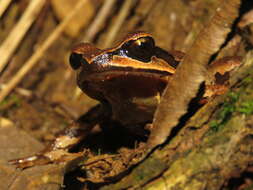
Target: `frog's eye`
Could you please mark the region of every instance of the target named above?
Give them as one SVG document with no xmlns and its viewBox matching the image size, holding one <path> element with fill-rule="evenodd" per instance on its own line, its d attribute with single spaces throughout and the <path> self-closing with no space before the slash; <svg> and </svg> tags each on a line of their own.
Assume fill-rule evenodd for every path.
<svg viewBox="0 0 253 190">
<path fill-rule="evenodd" d="M 76 70 L 77 69 L 81 66 L 83 62 L 87 62 L 86 61 L 82 56 L 82 54 L 80 54 L 73 52 L 75 53 L 71 53 L 69 60 L 70 64 L 72 68 L 72 69 Z"/>
<path fill-rule="evenodd" d="M 155 45 L 153 38 L 149 37 L 142 37 L 135 40 L 132 40 L 124 44 L 122 47 L 126 52 L 127 55 L 135 59 L 137 59 L 141 61 L 148 62 L 150 61 L 154 53 L 154 49 Z"/>
</svg>

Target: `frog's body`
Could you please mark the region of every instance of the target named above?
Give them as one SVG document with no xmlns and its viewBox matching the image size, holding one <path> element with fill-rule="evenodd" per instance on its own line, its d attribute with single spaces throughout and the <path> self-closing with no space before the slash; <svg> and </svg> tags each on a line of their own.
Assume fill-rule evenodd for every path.
<svg viewBox="0 0 253 190">
<path fill-rule="evenodd" d="M 151 35 L 143 32 L 139 32 L 128 35 L 119 45 L 113 48 L 101 50 L 90 44 L 84 43 L 80 44 L 73 49 L 70 58 L 70 63 L 73 69 L 77 71 L 77 83 L 84 93 L 101 102 L 101 106 L 96 106 L 74 123 L 63 133 L 57 137 L 50 147 L 49 147 L 37 155 L 20 159 L 10 161 L 21 168 L 25 168 L 35 165 L 45 164 L 51 162 L 59 162 L 73 159 L 73 154 L 68 153 L 68 150 L 82 140 L 96 124 L 109 117 L 114 120 L 118 121 L 125 126 L 136 126 L 140 124 L 144 124 L 152 120 L 156 108 L 160 101 L 161 95 L 171 76 L 176 72 L 176 67 L 182 58 L 183 53 L 178 52 L 174 52 L 173 55 L 156 46 Z M 223 74 L 235 66 L 228 61 L 221 64 L 213 64 L 210 68 L 210 73 L 214 76 L 216 72 Z M 218 86 L 213 87 L 211 82 L 208 89 L 208 96 L 212 96 L 214 89 L 219 91 L 220 87 Z M 228 64 L 229 68 L 223 67 Z"/>
</svg>

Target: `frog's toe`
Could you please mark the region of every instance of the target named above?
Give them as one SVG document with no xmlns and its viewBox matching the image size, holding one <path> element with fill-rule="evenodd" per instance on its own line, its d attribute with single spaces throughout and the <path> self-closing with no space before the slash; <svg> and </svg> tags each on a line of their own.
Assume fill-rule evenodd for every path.
<svg viewBox="0 0 253 190">
<path fill-rule="evenodd" d="M 41 165 L 45 165 L 51 163 L 62 163 L 78 159 L 79 158 L 84 156 L 84 152 L 73 153 L 69 153 L 64 150 L 55 150 L 51 151 L 42 153 L 44 154 L 39 154 L 28 157 L 22 158 L 17 159 L 8 161 L 11 164 L 16 166 L 16 168 L 24 169 L 35 166 Z M 88 152 L 89 151 L 86 151 L 86 155 Z"/>
<path fill-rule="evenodd" d="M 42 155 L 35 155 L 33 156 L 17 159 L 7 161 L 12 165 L 15 165 L 17 169 L 18 168 L 23 169 L 38 165 L 42 165 L 50 163 L 51 161 L 50 159 Z"/>
</svg>

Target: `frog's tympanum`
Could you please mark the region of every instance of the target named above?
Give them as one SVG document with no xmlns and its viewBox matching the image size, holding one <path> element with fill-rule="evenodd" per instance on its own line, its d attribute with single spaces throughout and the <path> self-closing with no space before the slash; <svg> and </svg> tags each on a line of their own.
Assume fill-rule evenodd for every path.
<svg viewBox="0 0 253 190">
<path fill-rule="evenodd" d="M 70 56 L 70 65 L 77 73 L 77 83 L 82 91 L 92 98 L 99 100 L 101 104 L 92 109 L 66 130 L 63 134 L 59 135 L 51 146 L 42 152 L 34 156 L 11 161 L 19 167 L 24 168 L 39 164 L 61 161 L 71 159 L 73 154 L 68 153 L 68 150 L 86 136 L 89 131 L 98 123 L 109 118 L 119 122 L 133 131 L 133 127 L 143 126 L 147 123 L 152 121 L 153 115 L 156 108 L 160 101 L 161 95 L 171 76 L 176 72 L 176 68 L 182 57 L 182 53 L 177 52 L 169 53 L 155 45 L 154 40 L 150 34 L 142 32 L 138 32 L 130 34 L 115 47 L 103 50 L 99 49 L 88 43 L 81 43 L 74 48 Z"/>
</svg>

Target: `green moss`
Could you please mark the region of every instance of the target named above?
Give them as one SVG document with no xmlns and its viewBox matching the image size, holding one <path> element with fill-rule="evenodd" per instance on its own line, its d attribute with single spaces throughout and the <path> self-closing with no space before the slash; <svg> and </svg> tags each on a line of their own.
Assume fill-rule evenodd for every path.
<svg viewBox="0 0 253 190">
<path fill-rule="evenodd" d="M 230 93 L 229 93 L 226 100 L 223 104 L 222 109 L 221 109 L 217 112 L 216 117 L 217 119 L 210 122 L 210 126 L 211 132 L 218 132 L 230 119 L 232 115 L 236 110 L 236 103 L 239 99 L 239 94 L 237 93 L 232 92 Z"/>
<path fill-rule="evenodd" d="M 216 119 L 210 122 L 210 132 L 216 132 L 222 129 L 231 118 L 234 114 L 244 114 L 248 115 L 253 114 L 253 95 L 252 97 L 253 92 L 251 91 L 253 91 L 251 87 L 248 86 L 252 86 L 252 76 L 248 76 L 243 80 L 241 84 L 244 88 L 242 88 L 238 91 L 234 92 L 231 92 L 228 94 L 226 99 L 222 106 L 222 108 L 217 112 L 215 117 Z M 245 88 L 246 89 L 248 90 L 246 92 Z"/>
<path fill-rule="evenodd" d="M 227 97 L 221 107 L 221 109 L 216 112 L 215 117 L 216 119 L 212 120 L 209 125 L 210 125 L 210 132 L 216 132 L 224 128 L 224 127 L 231 118 L 232 117 L 239 114 L 243 114 L 248 115 L 253 114 L 253 72 L 250 70 L 248 70 L 248 76 L 243 79 L 237 86 L 238 88 L 233 91 L 235 92 L 232 92 L 228 93 Z"/>
<path fill-rule="evenodd" d="M 219 128 L 219 123 L 215 120 L 213 121 L 211 121 L 210 124 L 209 124 L 212 132 L 217 132 Z"/>
<path fill-rule="evenodd" d="M 238 106 L 237 111 L 244 114 L 249 115 L 253 113 L 253 100 L 251 100 L 243 102 Z"/>
<path fill-rule="evenodd" d="M 21 100 L 18 96 L 14 95 L 12 95 L 10 96 L 1 102 L 0 103 L 0 108 L 5 106 L 9 104 L 9 105 L 13 105 L 17 107 L 19 107 L 21 104 Z"/>
<path fill-rule="evenodd" d="M 245 82 L 243 83 L 248 83 L 246 84 L 251 83 L 253 82 L 253 80 L 252 76 L 247 76 L 249 77 L 245 77 L 243 81 Z"/>
</svg>

